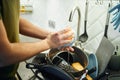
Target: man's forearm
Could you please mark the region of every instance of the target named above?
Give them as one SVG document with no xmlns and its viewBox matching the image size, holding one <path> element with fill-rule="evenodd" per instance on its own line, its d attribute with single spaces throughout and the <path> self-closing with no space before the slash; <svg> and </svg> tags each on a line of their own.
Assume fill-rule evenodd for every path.
<svg viewBox="0 0 120 80">
<path fill-rule="evenodd" d="M 50 32 L 50 31 L 42 29 L 43 28 L 38 28 L 38 27 L 34 25 L 30 22 L 20 17 L 19 25 L 20 27 L 20 33 L 24 35 L 32 37 L 41 39 L 45 39 L 46 37 Z"/>
<path fill-rule="evenodd" d="M 1 55 L 1 57 L 0 66 L 6 66 L 10 64 L 16 63 L 22 61 L 23 61 L 30 58 L 35 55 L 50 48 L 50 47 L 46 41 L 47 40 L 40 40 L 42 41 L 31 43 L 11 43 L 8 45 L 7 45 L 5 49 L 7 49 L 7 51 L 3 50 L 2 52 L 5 54 Z M 42 44 L 42 48 L 41 46 Z M 7 59 L 9 60 L 6 60 Z"/>
</svg>

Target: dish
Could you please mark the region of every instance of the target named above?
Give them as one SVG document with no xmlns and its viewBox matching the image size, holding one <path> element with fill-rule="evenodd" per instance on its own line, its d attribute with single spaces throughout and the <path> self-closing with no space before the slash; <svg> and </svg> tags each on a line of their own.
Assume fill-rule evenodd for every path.
<svg viewBox="0 0 120 80">
<path fill-rule="evenodd" d="M 87 67 L 88 71 L 89 70 L 95 67 L 96 67 L 96 71 L 88 75 L 90 75 L 94 80 L 98 75 L 98 63 L 96 55 L 93 53 L 92 53 L 88 55 L 89 63 Z"/>
</svg>

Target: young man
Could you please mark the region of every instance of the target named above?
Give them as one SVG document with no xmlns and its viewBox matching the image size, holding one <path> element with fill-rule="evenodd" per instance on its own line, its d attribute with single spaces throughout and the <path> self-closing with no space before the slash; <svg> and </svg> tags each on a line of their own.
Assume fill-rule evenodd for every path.
<svg viewBox="0 0 120 80">
<path fill-rule="evenodd" d="M 24 19 L 20 17 L 19 16 L 19 0 L 0 0 L 0 80 L 16 80 L 15 77 L 15 76 L 19 63 L 20 62 L 30 58 L 33 56 L 34 56 L 40 52 L 47 50 L 51 48 L 56 48 L 60 46 L 62 46 L 71 42 L 71 40 L 68 40 L 69 37 L 73 35 L 73 33 L 71 29 L 69 28 L 67 28 L 63 30 L 56 32 L 49 32 L 40 28 L 37 27 L 31 23 Z M 39 41 L 38 42 L 28 43 L 23 43 L 19 42 L 19 33 L 36 38 L 43 39 Z M 68 50 L 74 50 L 70 47 L 65 48 Z"/>
</svg>

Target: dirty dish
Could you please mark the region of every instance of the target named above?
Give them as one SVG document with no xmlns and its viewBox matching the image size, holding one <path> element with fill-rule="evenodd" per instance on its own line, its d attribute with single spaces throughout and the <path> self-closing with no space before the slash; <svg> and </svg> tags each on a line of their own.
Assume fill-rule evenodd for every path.
<svg viewBox="0 0 120 80">
<path fill-rule="evenodd" d="M 97 77 L 98 75 L 98 63 L 96 55 L 93 53 L 89 54 L 88 57 L 89 61 L 88 59 L 89 63 L 87 67 L 88 71 L 89 70 L 93 68 L 96 67 L 96 71 L 95 71 L 89 75 L 93 78 L 93 79 Z"/>
</svg>

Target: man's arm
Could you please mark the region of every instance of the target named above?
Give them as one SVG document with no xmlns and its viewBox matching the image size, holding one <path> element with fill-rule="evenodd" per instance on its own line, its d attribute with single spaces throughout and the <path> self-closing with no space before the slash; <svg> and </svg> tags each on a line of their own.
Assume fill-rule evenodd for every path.
<svg viewBox="0 0 120 80">
<path fill-rule="evenodd" d="M 20 33 L 24 35 L 36 38 L 43 39 L 47 37 L 47 36 L 50 32 L 50 31 L 42 29 L 43 28 L 39 28 L 31 23 L 25 19 L 21 17 L 20 18 L 19 24 L 20 28 Z"/>
<path fill-rule="evenodd" d="M 49 49 L 50 47 L 47 42 L 46 40 L 42 40 L 38 42 L 30 43 L 10 43 L 8 40 L 6 32 L 3 24 L 2 20 L 0 20 L 0 67 L 15 63 L 25 60 L 33 56 L 42 51 Z"/>
<path fill-rule="evenodd" d="M 47 36 L 47 38 L 38 42 L 30 43 L 10 43 L 7 37 L 7 36 L 2 20 L 0 20 L 0 67 L 6 66 L 12 64 L 28 59 L 33 56 L 40 52 L 44 51 L 51 48 L 56 48 L 63 45 L 71 42 L 71 40 L 65 40 L 69 37 L 73 35 L 73 32 L 68 28 L 55 33 L 52 33 Z M 68 33 L 64 33 L 67 31 L 69 31 Z"/>
</svg>

